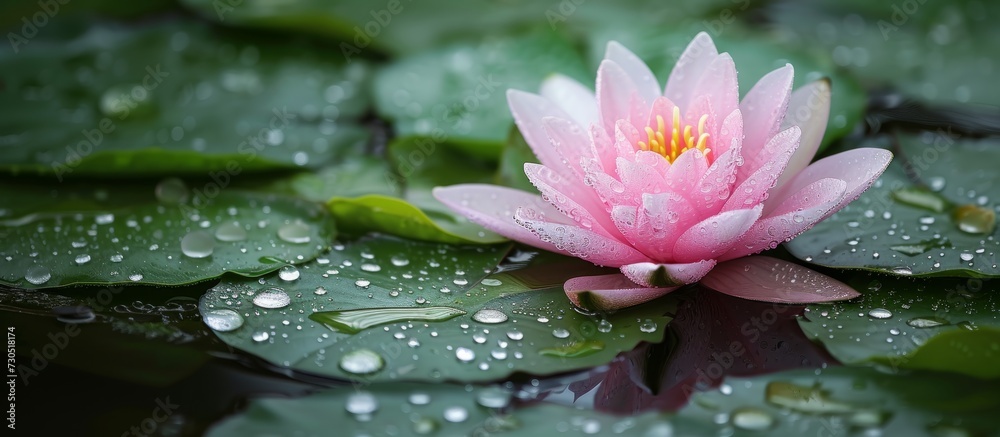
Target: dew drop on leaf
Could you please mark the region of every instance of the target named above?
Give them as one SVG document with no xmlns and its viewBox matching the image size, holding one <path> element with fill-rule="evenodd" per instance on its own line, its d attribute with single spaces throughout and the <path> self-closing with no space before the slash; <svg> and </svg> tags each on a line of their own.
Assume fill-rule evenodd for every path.
<svg viewBox="0 0 1000 437">
<path fill-rule="evenodd" d="M 191 258 L 205 258 L 213 255 L 215 243 L 212 237 L 206 231 L 191 231 L 181 239 L 181 250 L 184 255 Z"/>
<path fill-rule="evenodd" d="M 358 375 L 370 374 L 380 371 L 384 366 L 384 360 L 379 354 L 369 349 L 359 349 L 343 355 L 339 363 L 340 368 L 345 372 Z"/>
<path fill-rule="evenodd" d="M 289 296 L 282 288 L 270 288 L 263 291 L 254 296 L 253 303 L 260 308 L 271 309 L 277 309 L 285 307 L 289 305 L 291 301 Z"/>
<path fill-rule="evenodd" d="M 216 309 L 204 313 L 203 318 L 204 323 L 210 328 L 219 332 L 227 332 L 235 330 L 239 328 L 244 324 L 244 318 L 234 311 L 227 309 Z"/>
</svg>

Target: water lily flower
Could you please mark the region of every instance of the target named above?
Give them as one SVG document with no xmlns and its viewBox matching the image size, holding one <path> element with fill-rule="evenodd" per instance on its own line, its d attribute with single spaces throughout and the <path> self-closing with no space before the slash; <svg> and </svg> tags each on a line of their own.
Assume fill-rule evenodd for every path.
<svg viewBox="0 0 1000 437">
<path fill-rule="evenodd" d="M 621 269 L 617 274 L 571 278 L 563 286 L 572 303 L 585 308 L 607 310 L 635 305 L 696 282 L 726 294 L 770 302 L 803 303 L 849 299 L 859 294 L 847 285 L 800 265 L 756 254 L 795 237 L 857 198 L 886 168 L 892 156 L 886 149 L 855 148 L 810 164 L 820 144 L 829 117 L 830 83 L 821 79 L 792 92 L 793 69 L 790 64 L 766 74 L 740 101 L 735 64 L 728 53 L 719 53 L 709 35 L 700 32 L 681 56 L 662 90 L 653 73 L 634 53 L 611 41 L 597 73 L 596 92 L 565 76 L 553 76 L 542 84 L 540 95 L 509 89 L 507 99 L 518 128 L 541 163 L 525 163 L 524 172 L 541 195 L 498 186 L 471 184 L 435 188 L 436 198 L 478 224 L 518 242 Z"/>
</svg>

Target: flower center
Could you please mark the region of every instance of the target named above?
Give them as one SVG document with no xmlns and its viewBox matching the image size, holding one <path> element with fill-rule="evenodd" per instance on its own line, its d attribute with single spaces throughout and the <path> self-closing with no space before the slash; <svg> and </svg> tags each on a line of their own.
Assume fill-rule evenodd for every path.
<svg viewBox="0 0 1000 437">
<path fill-rule="evenodd" d="M 675 106 L 673 110 L 673 118 L 670 131 L 666 131 L 667 125 L 661 114 L 656 116 L 657 125 L 655 129 L 651 126 L 646 126 L 647 141 L 639 141 L 638 146 L 641 150 L 656 152 L 672 163 L 683 153 L 690 149 L 697 149 L 707 156 L 712 150 L 706 148 L 709 134 L 705 132 L 705 125 L 709 115 L 702 115 L 697 124 L 696 131 L 694 125 L 682 125 L 679 107 Z"/>
</svg>

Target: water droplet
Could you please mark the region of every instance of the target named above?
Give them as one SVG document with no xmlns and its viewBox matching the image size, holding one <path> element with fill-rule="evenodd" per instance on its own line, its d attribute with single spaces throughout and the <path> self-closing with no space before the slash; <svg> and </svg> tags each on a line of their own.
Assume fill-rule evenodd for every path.
<svg viewBox="0 0 1000 437">
<path fill-rule="evenodd" d="M 46 283 L 51 279 L 51 273 L 49 269 L 43 266 L 37 265 L 33 265 L 27 269 L 24 278 L 33 285 L 40 285 Z"/>
<path fill-rule="evenodd" d="M 161 203 L 169 205 L 177 205 L 185 203 L 187 201 L 189 194 L 185 183 L 180 179 L 172 177 L 163 180 L 158 183 L 155 189 L 155 193 L 157 200 Z"/>
<path fill-rule="evenodd" d="M 960 254 L 960 259 L 963 261 L 968 262 L 973 260 L 974 258 L 974 254 L 966 252 L 964 252 Z"/>
<path fill-rule="evenodd" d="M 453 423 L 460 423 L 465 421 L 468 417 L 469 413 L 465 408 L 458 406 L 448 407 L 448 408 L 444 410 L 443 416 L 446 421 Z"/>
<path fill-rule="evenodd" d="M 563 339 L 564 338 L 568 338 L 570 335 L 569 331 L 565 329 L 561 328 L 557 328 L 552 331 L 552 335 L 557 338 Z"/>
<path fill-rule="evenodd" d="M 281 268 L 278 274 L 279 278 L 284 281 L 289 282 L 297 280 L 300 276 L 299 270 L 294 266 L 289 265 Z"/>
<path fill-rule="evenodd" d="M 412 392 L 408 397 L 408 402 L 413 405 L 426 405 L 430 403 L 431 399 L 430 395 L 426 393 L 422 392 Z"/>
<path fill-rule="evenodd" d="M 369 392 L 360 391 L 358 392 L 352 393 L 347 397 L 346 404 L 346 410 L 351 413 L 357 415 L 367 415 L 377 411 L 379 404 L 377 398 Z"/>
<path fill-rule="evenodd" d="M 369 287 L 371 283 L 369 280 L 363 279 L 359 279 L 355 281 L 355 285 L 358 287 L 365 288 Z"/>
<path fill-rule="evenodd" d="M 492 278 L 486 278 L 488 279 L 483 279 L 481 282 L 482 285 L 489 286 L 493 287 L 502 285 L 502 281 Z"/>
<path fill-rule="evenodd" d="M 381 267 L 379 265 L 370 263 L 363 263 L 361 266 L 361 270 L 368 272 L 377 272 L 381 271 Z"/>
<path fill-rule="evenodd" d="M 144 277 L 141 273 L 135 273 L 128 276 L 129 280 L 133 282 L 137 282 L 141 281 Z"/>
<path fill-rule="evenodd" d="M 258 332 L 254 332 L 251 336 L 252 340 L 256 342 L 260 342 L 267 341 L 270 337 L 271 336 L 267 333 L 269 332 L 261 331 L 256 331 Z"/>
<path fill-rule="evenodd" d="M 286 242 L 298 244 L 308 243 L 311 239 L 310 234 L 311 229 L 309 225 L 301 222 L 293 222 L 282 226 L 278 231 L 279 238 Z"/>
<path fill-rule="evenodd" d="M 390 260 L 393 265 L 399 267 L 405 266 L 409 264 L 409 260 L 403 257 L 399 256 L 392 256 Z"/>
<path fill-rule="evenodd" d="M 733 411 L 730 415 L 730 420 L 733 426 L 745 430 L 758 431 L 770 429 L 774 425 L 775 421 L 774 417 L 767 412 L 758 408 L 748 407 L 744 407 Z"/>
<path fill-rule="evenodd" d="M 371 327 L 384 324 L 408 321 L 444 321 L 465 314 L 465 311 L 449 307 L 425 307 L 417 308 L 395 307 L 393 308 L 369 308 L 353 310 L 316 312 L 309 315 L 310 319 L 317 321 L 334 330 L 350 334 L 354 334 Z"/>
<path fill-rule="evenodd" d="M 95 217 L 95 223 L 99 225 L 105 225 L 113 223 L 114 219 L 114 215 L 110 213 L 106 213 L 104 214 L 100 214 Z"/>
<path fill-rule="evenodd" d="M 973 205 L 964 205 L 955 209 L 951 215 L 960 230 L 967 233 L 974 234 L 988 235 L 992 234 L 996 226 L 996 214 L 992 209 L 988 209 Z"/>
<path fill-rule="evenodd" d="M 119 254 L 115 254 L 110 257 L 110 261 L 116 263 L 122 262 L 123 260 L 123 255 Z"/>
<path fill-rule="evenodd" d="M 639 329 L 643 332 L 647 333 L 651 333 L 656 332 L 658 327 L 656 323 L 651 320 L 647 319 L 644 323 L 640 325 Z"/>
<path fill-rule="evenodd" d="M 254 296 L 253 303 L 260 308 L 271 309 L 277 309 L 286 307 L 290 304 L 291 300 L 288 294 L 282 288 L 270 288 L 263 291 Z"/>
<path fill-rule="evenodd" d="M 320 295 L 321 296 L 326 294 L 328 292 L 327 291 L 324 287 L 320 286 L 319 286 L 314 290 L 314 294 L 316 295 Z"/>
<path fill-rule="evenodd" d="M 540 349 L 539 354 L 547 356 L 551 356 L 563 358 L 567 358 L 580 357 L 590 355 L 605 349 L 605 343 L 598 340 L 587 340 L 583 341 L 575 341 L 563 346 Z"/>
<path fill-rule="evenodd" d="M 339 363 L 340 368 L 346 372 L 358 375 L 370 374 L 380 371 L 384 366 L 384 360 L 379 354 L 369 349 L 359 349 L 343 355 Z"/>
<path fill-rule="evenodd" d="M 77 256 L 76 256 L 74 262 L 78 265 L 83 265 L 91 261 L 91 256 L 88 254 L 82 254 Z"/>
<path fill-rule="evenodd" d="M 603 319 L 597 324 L 597 329 L 599 332 L 606 333 L 610 332 L 612 330 L 613 326 L 608 320 L 604 319 Z"/>
<path fill-rule="evenodd" d="M 886 319 L 891 318 L 893 314 L 889 310 L 882 308 L 874 308 L 868 312 L 869 317 L 879 319 Z"/>
<path fill-rule="evenodd" d="M 247 238 L 247 234 L 244 228 L 236 222 L 229 222 L 221 225 L 216 229 L 215 236 L 216 239 L 227 242 L 242 241 Z"/>
<path fill-rule="evenodd" d="M 496 409 L 505 408 L 510 403 L 511 397 L 511 393 L 498 387 L 488 387 L 478 392 L 476 396 L 476 400 L 478 404 L 486 408 Z"/>
<path fill-rule="evenodd" d="M 946 325 L 951 323 L 947 320 L 939 317 L 931 316 L 926 317 L 919 317 L 913 318 L 907 321 L 907 325 L 918 328 L 928 328 Z"/>
<path fill-rule="evenodd" d="M 472 316 L 472 319 L 480 323 L 487 324 L 497 324 L 502 323 L 508 320 L 508 316 L 504 313 L 500 311 L 492 309 L 481 309 Z"/>
<path fill-rule="evenodd" d="M 457 359 L 463 362 L 469 362 L 475 359 L 475 353 L 470 349 L 463 347 L 458 347 L 455 351 L 455 355 Z"/>
<path fill-rule="evenodd" d="M 205 258 L 211 256 L 214 250 L 215 243 L 212 237 L 206 231 L 191 231 L 181 239 L 181 250 L 184 255 L 193 258 Z"/>
<path fill-rule="evenodd" d="M 510 331 L 506 333 L 506 335 L 509 339 L 515 341 L 519 341 L 523 339 L 523 333 L 518 331 Z"/>
<path fill-rule="evenodd" d="M 244 318 L 234 311 L 227 309 L 211 310 L 203 314 L 203 322 L 210 328 L 219 332 L 227 332 L 235 330 L 239 328 L 244 324 Z"/>
</svg>

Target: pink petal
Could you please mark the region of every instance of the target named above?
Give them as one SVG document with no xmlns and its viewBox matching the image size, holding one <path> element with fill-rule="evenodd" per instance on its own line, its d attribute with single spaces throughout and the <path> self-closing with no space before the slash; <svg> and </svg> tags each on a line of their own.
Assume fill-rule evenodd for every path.
<svg viewBox="0 0 1000 437">
<path fill-rule="evenodd" d="M 714 138 L 710 138 L 709 141 L 714 157 L 718 157 L 724 154 L 730 149 L 737 146 L 742 146 L 744 139 L 744 130 L 743 119 L 741 111 L 736 110 L 725 117 Z"/>
<path fill-rule="evenodd" d="M 706 172 L 708 168 L 708 161 L 705 155 L 699 149 L 689 149 L 683 153 L 672 163 L 667 172 L 666 179 L 667 186 L 672 190 L 687 197 L 690 201 L 697 197 L 690 195 L 695 188 L 695 182 L 700 180 Z"/>
<path fill-rule="evenodd" d="M 741 111 L 745 128 L 744 149 L 744 157 L 754 159 L 772 137 L 779 132 L 779 127 L 788 107 L 794 73 L 793 68 L 789 63 L 784 66 L 772 71 L 759 80 L 746 95 L 740 104 Z"/>
<path fill-rule="evenodd" d="M 634 204 L 627 195 L 625 186 L 618 180 L 605 172 L 595 159 L 584 161 L 583 168 L 586 174 L 583 183 L 595 191 L 605 205 L 608 211 L 611 205 Z"/>
<path fill-rule="evenodd" d="M 705 96 L 711 104 L 712 108 L 720 114 L 728 114 L 739 108 L 739 93 L 736 68 L 731 56 L 727 53 L 722 53 L 709 64 L 701 74 L 701 78 L 695 90 L 695 96 Z"/>
<path fill-rule="evenodd" d="M 638 162 L 638 158 L 635 162 L 619 157 L 617 161 L 617 171 L 619 178 L 626 189 L 626 194 L 633 199 L 640 199 L 643 194 L 648 193 L 653 194 L 663 192 L 668 190 L 664 177 L 653 167 L 646 164 Z M 653 152 L 642 152 L 646 154 Z M 649 159 L 642 159 L 646 161 Z"/>
<path fill-rule="evenodd" d="M 788 161 L 798 146 L 800 132 L 794 126 L 774 136 L 762 150 L 757 158 L 767 157 L 768 161 L 761 164 L 755 163 L 751 164 L 745 162 L 743 167 L 737 171 L 737 186 L 725 204 L 722 209 L 727 210 L 740 209 L 752 207 L 762 202 L 784 170 Z M 750 166 L 756 166 L 756 170 L 751 174 L 742 178 L 740 176 L 741 169 Z"/>
<path fill-rule="evenodd" d="M 716 264 L 716 260 L 705 260 L 697 262 L 684 264 L 659 264 L 647 262 L 625 265 L 620 268 L 623 274 L 635 283 L 648 287 L 660 287 L 679 286 L 697 282 L 709 272 Z"/>
<path fill-rule="evenodd" d="M 760 217 L 763 207 L 758 204 L 757 208 L 727 211 L 708 218 L 691 227 L 679 236 L 674 247 L 674 255 L 673 259 L 677 262 L 685 263 L 708 259 L 714 259 L 728 252 L 731 248 L 754 224 Z"/>
<path fill-rule="evenodd" d="M 606 311 L 615 310 L 632 306 L 647 302 L 671 292 L 680 287 L 654 288 L 647 288 L 637 285 L 621 274 L 612 274 L 610 275 L 576 277 L 565 282 L 564 289 L 571 302 L 578 307 L 594 311 Z"/>
<path fill-rule="evenodd" d="M 607 173 L 613 172 L 615 168 L 615 162 L 618 155 L 615 148 L 614 142 L 605 129 L 601 126 L 594 124 L 589 127 L 591 150 L 591 155 L 597 158 L 598 168 Z"/>
<path fill-rule="evenodd" d="M 637 102 L 639 96 L 636 86 L 626 72 L 615 62 L 605 59 L 600 65 L 597 75 L 597 96 L 600 119 L 603 125 L 608 131 L 609 135 L 614 133 L 613 129 L 617 121 L 621 120 L 640 121 L 631 119 L 635 105 L 647 105 L 643 102 Z"/>
<path fill-rule="evenodd" d="M 632 160 L 636 152 L 635 144 L 642 139 L 644 140 L 645 134 L 640 132 L 632 123 L 627 120 L 618 120 L 614 126 L 614 146 L 616 153 L 616 157 L 624 157 Z"/>
<path fill-rule="evenodd" d="M 628 75 L 636 86 L 639 96 L 647 102 L 651 102 L 661 95 L 660 90 L 660 86 L 655 76 L 646 64 L 632 52 L 620 44 L 615 41 L 610 41 L 607 46 L 604 59 L 612 61 L 619 65 Z"/>
<path fill-rule="evenodd" d="M 514 220 L 519 224 L 532 232 L 543 241 L 550 243 L 561 251 L 602 266 L 619 267 L 623 265 L 637 262 L 650 261 L 647 257 L 632 247 L 616 239 L 610 238 L 580 227 L 575 224 L 566 224 L 562 222 L 548 222 L 546 217 L 540 217 L 534 211 L 520 207 L 514 214 Z"/>
<path fill-rule="evenodd" d="M 694 208 L 683 196 L 672 192 L 642 195 L 642 206 L 617 205 L 612 209 L 611 216 L 619 230 L 632 245 L 651 259 L 672 260 L 674 245 L 682 230 L 686 229 L 696 222 L 698 217 Z"/>
<path fill-rule="evenodd" d="M 827 302 L 851 299 L 861 295 L 849 286 L 830 277 L 793 263 L 765 256 L 754 256 L 737 259 L 719 264 L 701 280 L 701 284 L 720 292 L 745 299 L 769 302 L 797 304 Z"/>
<path fill-rule="evenodd" d="M 808 229 L 827 216 L 832 209 L 843 199 L 847 184 L 839 179 L 827 178 L 812 183 L 787 198 L 753 226 L 720 260 L 727 260 L 775 248 L 779 244 L 796 236 Z"/>
<path fill-rule="evenodd" d="M 445 187 L 435 187 L 432 192 L 435 198 L 472 221 L 498 234 L 519 242 L 551 251 L 565 253 L 515 222 L 514 215 L 518 208 L 524 206 L 534 208 L 550 220 L 559 220 L 569 223 L 568 219 L 537 195 L 514 189 L 486 184 L 464 184 Z"/>
<path fill-rule="evenodd" d="M 556 150 L 551 145 L 544 128 L 542 119 L 552 116 L 567 119 L 572 118 L 555 104 L 538 95 L 512 89 L 507 91 L 508 103 L 516 124 L 525 140 L 541 163 L 567 176 L 571 175 L 569 168 L 562 162 L 562 158 Z"/>
<path fill-rule="evenodd" d="M 719 54 L 710 36 L 704 32 L 700 32 L 687 47 L 678 60 L 669 77 L 663 94 L 676 104 L 685 108 L 695 94 L 696 86 L 700 80 L 703 72 Z"/>
<path fill-rule="evenodd" d="M 577 179 L 582 179 L 585 174 L 582 168 L 582 161 L 593 158 L 590 140 L 586 132 L 581 129 L 579 125 L 571 121 L 555 117 L 546 117 L 541 121 L 552 146 L 562 159 L 565 166 L 569 168 Z"/>
<path fill-rule="evenodd" d="M 799 146 L 771 193 L 776 193 L 787 182 L 809 165 L 816 153 L 822 141 L 828 122 L 831 99 L 831 92 L 829 80 L 823 79 L 811 83 L 798 89 L 792 93 L 788 106 L 788 111 L 782 123 L 782 127 L 798 126 L 802 132 Z"/>
<path fill-rule="evenodd" d="M 586 127 L 599 121 L 596 96 L 593 91 L 571 78 L 560 74 L 554 74 L 546 79 L 542 84 L 540 91 L 541 96 L 554 103 L 573 119 L 575 123 L 582 127 Z"/>
<path fill-rule="evenodd" d="M 765 209 L 772 208 L 771 202 L 782 204 L 787 196 L 794 192 L 795 187 L 803 187 L 823 178 L 832 178 L 844 180 L 847 184 L 846 191 L 842 200 L 828 212 L 823 218 L 832 214 L 842 208 L 855 199 L 863 192 L 868 189 L 887 167 L 892 158 L 892 153 L 884 149 L 870 148 L 858 148 L 827 157 L 816 162 L 806 168 L 786 184 L 782 191 L 771 197 L 765 203 Z"/>
<path fill-rule="evenodd" d="M 738 169 L 738 164 L 741 159 L 741 143 L 738 137 L 732 137 L 730 146 L 722 155 L 717 157 L 699 181 L 697 185 L 697 190 L 689 193 L 699 210 L 700 215 L 705 216 L 714 214 L 720 211 L 727 200 L 731 196 Z M 738 120 L 739 111 L 734 111 L 735 116 Z M 730 116 L 727 120 L 734 118 Z"/>
<path fill-rule="evenodd" d="M 543 198 L 562 214 L 570 218 L 581 227 L 593 230 L 605 236 L 616 239 L 622 237 L 605 210 L 603 204 L 594 192 L 589 188 L 573 180 L 566 179 L 541 164 L 524 163 L 524 171 L 529 180 L 541 193 Z"/>
</svg>

